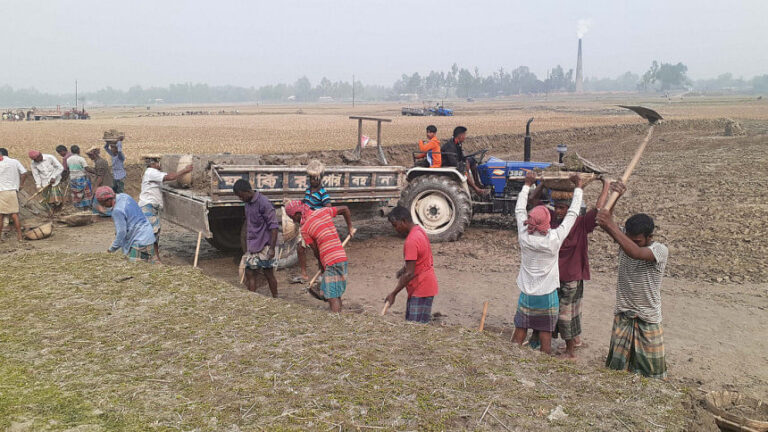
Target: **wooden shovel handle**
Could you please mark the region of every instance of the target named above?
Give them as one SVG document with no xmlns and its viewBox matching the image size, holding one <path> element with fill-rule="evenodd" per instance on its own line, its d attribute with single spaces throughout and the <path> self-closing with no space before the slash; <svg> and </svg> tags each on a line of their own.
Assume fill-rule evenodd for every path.
<svg viewBox="0 0 768 432">
<path fill-rule="evenodd" d="M 382 316 L 386 315 L 387 312 L 389 307 L 390 307 L 390 302 L 388 301 L 386 301 L 384 306 L 380 314 Z"/>
<path fill-rule="evenodd" d="M 639 161 L 652 135 L 654 129 L 654 125 L 651 125 L 646 136 L 643 141 L 637 149 L 632 160 L 625 170 L 625 171 L 621 178 L 621 180 L 625 185 Z M 619 197 L 618 192 L 611 192 L 605 204 L 604 208 L 610 211 L 612 209 Z"/>
</svg>

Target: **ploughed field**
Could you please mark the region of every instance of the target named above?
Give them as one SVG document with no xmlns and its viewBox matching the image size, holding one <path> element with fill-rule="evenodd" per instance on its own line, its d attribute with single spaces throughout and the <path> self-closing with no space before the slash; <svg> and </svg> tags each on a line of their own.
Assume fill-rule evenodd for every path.
<svg viewBox="0 0 768 432">
<path fill-rule="evenodd" d="M 678 119 L 731 117 L 742 119 L 768 119 L 768 102 L 764 100 L 725 98 L 677 98 L 669 103 L 664 97 L 640 97 L 633 95 L 592 95 L 580 97 L 553 95 L 546 98 L 523 96 L 496 101 L 472 102 L 448 102 L 447 106 L 455 108 L 456 117 L 402 117 L 399 109 L 408 103 L 364 104 L 353 109 L 348 105 L 297 104 L 289 105 L 179 107 L 153 106 L 148 111 L 145 106 L 129 108 L 92 108 L 90 121 L 0 122 L 0 147 L 7 147 L 14 156 L 24 155 L 31 147 L 52 153 L 56 145 L 78 145 L 83 148 L 104 143 L 100 140 L 105 130 L 115 128 L 126 133 L 125 152 L 130 161 L 138 162 L 142 153 L 212 153 L 223 152 L 257 154 L 349 149 L 355 145 L 358 123 L 348 119 L 349 115 L 379 116 L 393 119 L 392 123 L 384 123 L 382 140 L 385 145 L 415 144 L 428 124 L 436 124 L 439 138 L 447 138 L 456 125 L 468 126 L 470 136 L 523 133 L 525 121 L 534 116 L 533 130 L 538 132 L 565 128 L 637 123 L 637 116 L 616 104 L 642 104 L 659 111 L 665 118 Z M 228 113 L 238 110 L 238 115 L 151 116 L 158 111 L 178 113 L 197 110 L 216 112 L 222 110 Z M 376 138 L 375 124 L 365 125 L 364 134 Z"/>
</svg>

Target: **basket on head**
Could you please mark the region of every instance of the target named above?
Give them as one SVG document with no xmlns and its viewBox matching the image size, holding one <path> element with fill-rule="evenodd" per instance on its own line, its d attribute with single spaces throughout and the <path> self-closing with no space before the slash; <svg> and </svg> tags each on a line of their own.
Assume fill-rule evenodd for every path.
<svg viewBox="0 0 768 432">
<path fill-rule="evenodd" d="M 43 239 L 48 237 L 52 234 L 53 228 L 53 223 L 49 222 L 38 226 L 30 227 L 24 227 L 24 231 L 23 233 L 26 238 L 30 240 L 38 240 Z"/>
<path fill-rule="evenodd" d="M 544 172 L 541 178 L 544 186 L 552 190 L 572 192 L 575 188 L 574 184 L 570 179 L 571 174 L 577 174 L 582 178 L 583 186 L 585 187 L 594 180 L 598 178 L 598 174 L 592 173 L 559 171 L 557 172 Z"/>
<path fill-rule="evenodd" d="M 324 164 L 320 161 L 316 159 L 309 160 L 306 170 L 308 175 L 314 177 L 318 177 L 322 176 L 325 170 Z"/>
<path fill-rule="evenodd" d="M 108 141 L 119 141 L 124 140 L 125 136 L 125 132 L 120 132 L 116 129 L 110 129 L 106 131 L 105 131 L 103 136 L 103 140 Z"/>
</svg>

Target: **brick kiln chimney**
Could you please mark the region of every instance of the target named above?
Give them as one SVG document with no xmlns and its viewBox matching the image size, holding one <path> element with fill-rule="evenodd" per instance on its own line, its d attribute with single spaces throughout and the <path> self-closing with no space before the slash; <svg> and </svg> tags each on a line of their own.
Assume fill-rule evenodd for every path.
<svg viewBox="0 0 768 432">
<path fill-rule="evenodd" d="M 583 93 L 583 81 L 582 58 L 582 40 L 583 39 L 579 38 L 578 45 L 578 51 L 576 72 L 575 81 L 575 89 L 576 93 Z"/>
</svg>

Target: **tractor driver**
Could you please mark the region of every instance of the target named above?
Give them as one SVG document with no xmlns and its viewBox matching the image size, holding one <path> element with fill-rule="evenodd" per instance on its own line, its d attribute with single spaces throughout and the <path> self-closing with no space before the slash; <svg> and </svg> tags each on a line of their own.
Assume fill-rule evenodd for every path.
<svg viewBox="0 0 768 432">
<path fill-rule="evenodd" d="M 487 195 L 489 191 L 478 187 L 473 176 L 477 168 L 477 164 L 475 160 L 471 158 L 469 160 L 469 166 L 467 166 L 467 159 L 464 155 L 462 145 L 466 137 L 467 127 L 459 126 L 453 130 L 453 137 L 449 139 L 443 144 L 441 150 L 442 156 L 442 167 L 456 167 L 459 172 L 463 172 L 466 176 L 468 184 L 477 195 L 483 196 Z"/>
</svg>

